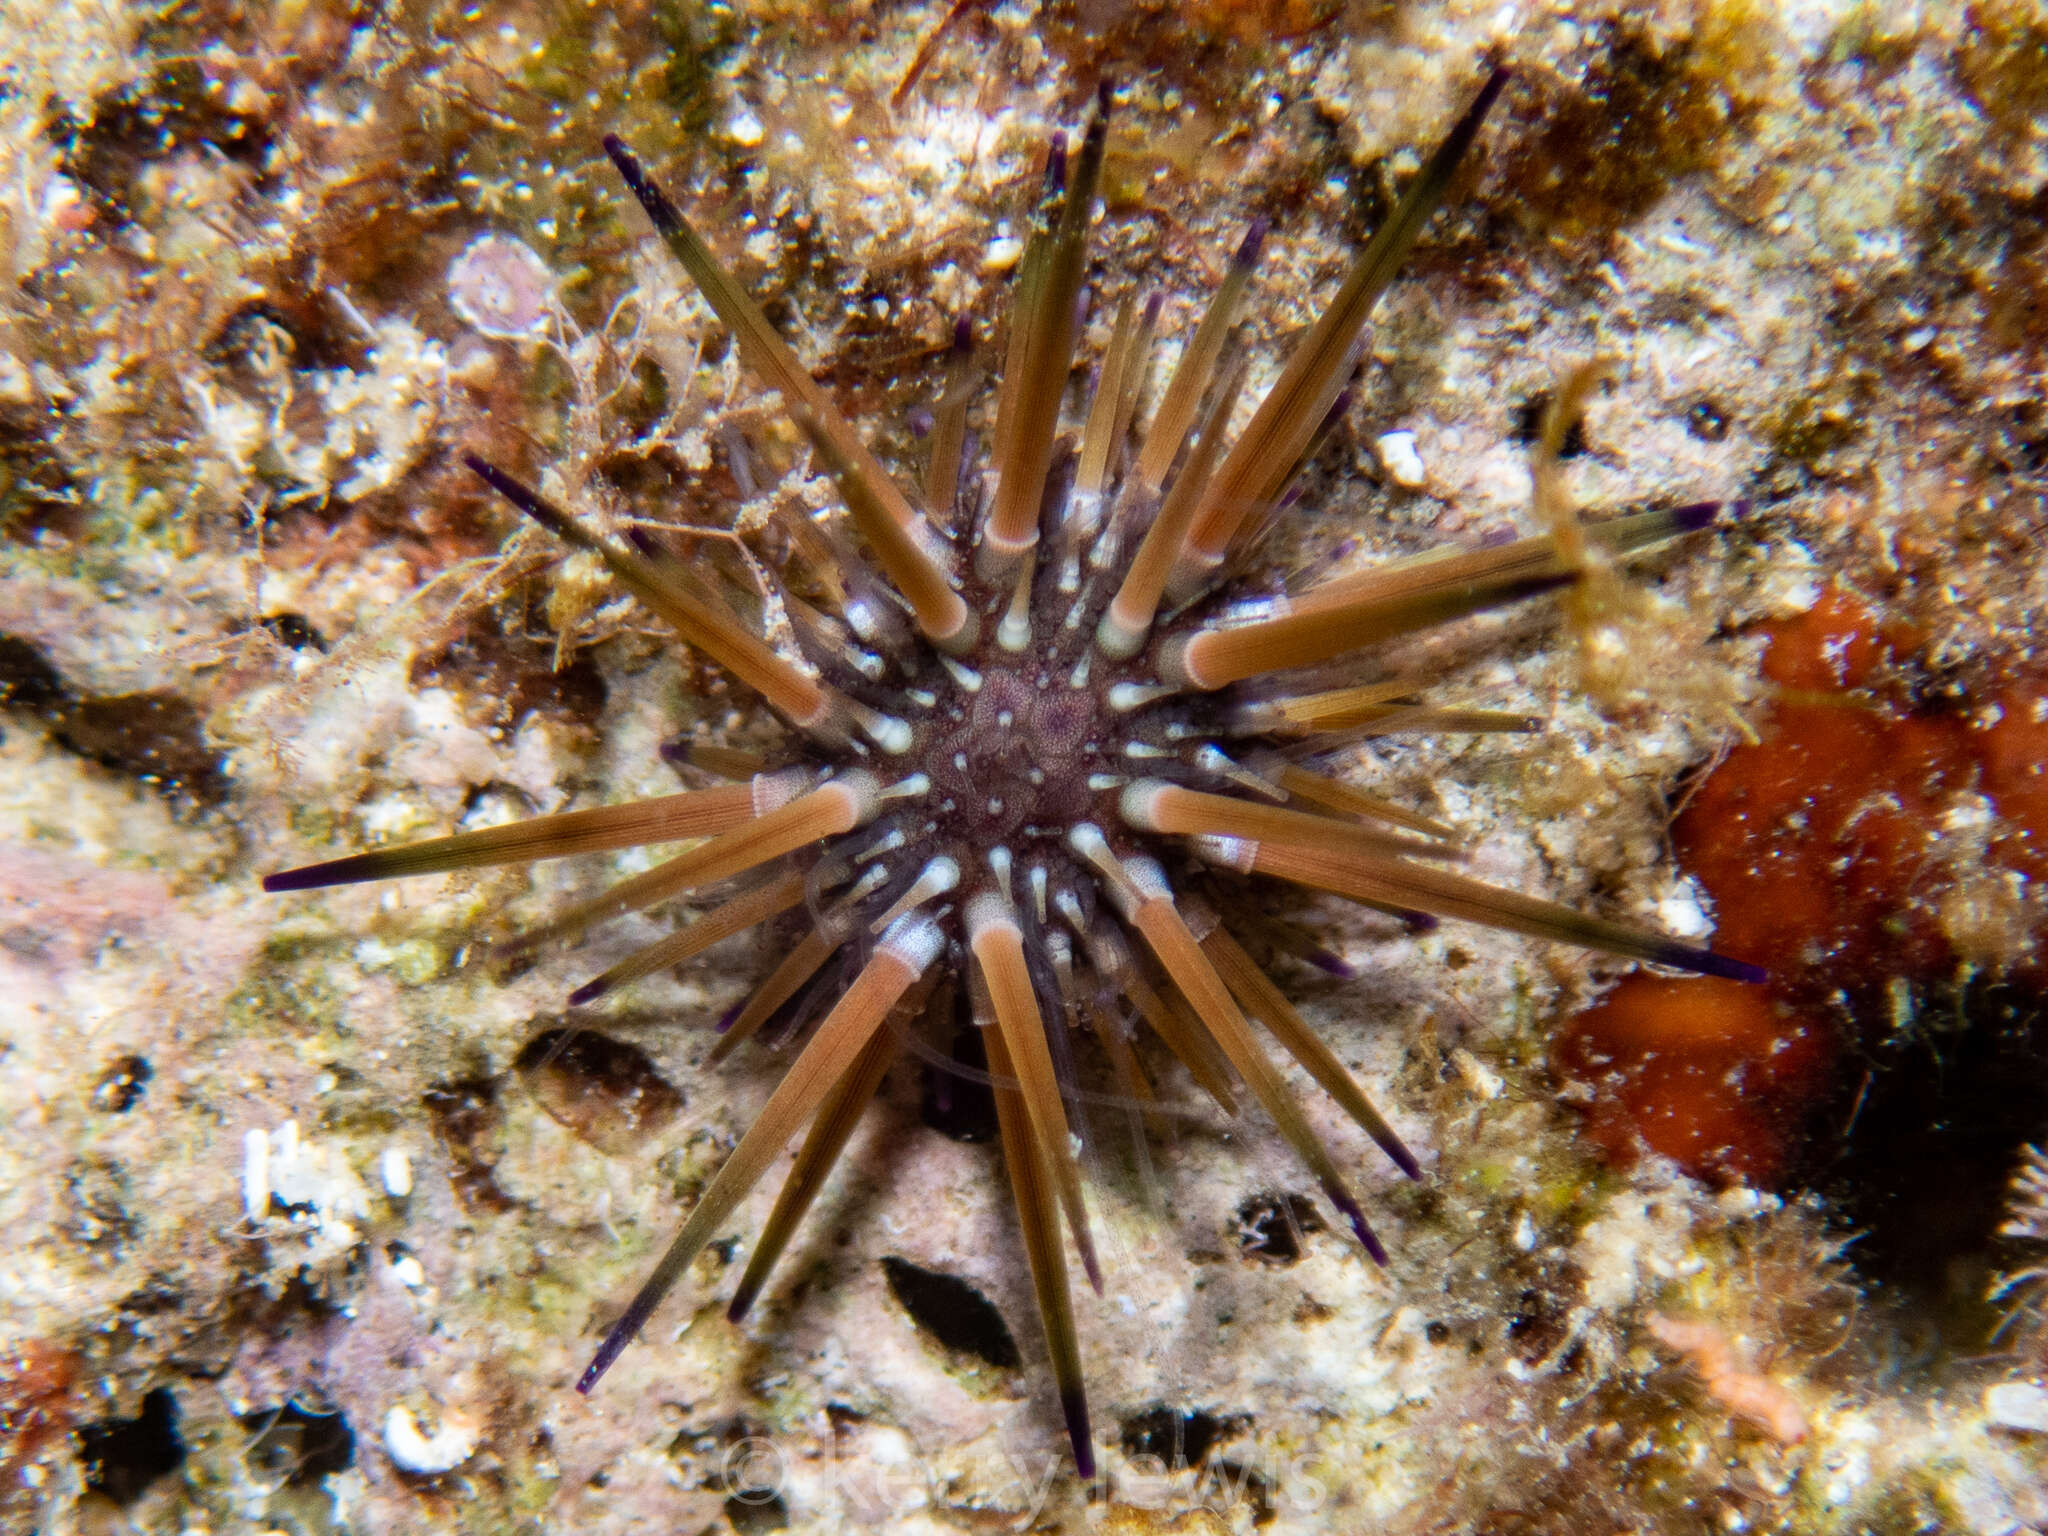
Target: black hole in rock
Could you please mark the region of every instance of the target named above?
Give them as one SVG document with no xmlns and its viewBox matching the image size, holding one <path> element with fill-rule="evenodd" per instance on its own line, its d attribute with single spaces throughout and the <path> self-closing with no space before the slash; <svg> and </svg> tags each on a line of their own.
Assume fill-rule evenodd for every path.
<svg viewBox="0 0 2048 1536">
<path fill-rule="evenodd" d="M 84 1426 L 77 1432 L 87 1487 L 125 1506 L 137 1499 L 154 1481 L 176 1470 L 186 1458 L 186 1448 L 178 1433 L 179 1414 L 175 1398 L 169 1388 L 156 1388 L 143 1398 L 138 1415 L 131 1419 L 111 1418 Z"/>
<path fill-rule="evenodd" d="M 892 1255 L 881 1260 L 891 1293 L 913 1321 L 948 1348 L 972 1355 L 990 1365 L 1004 1369 L 1014 1369 L 1022 1362 L 1012 1335 L 998 1310 L 973 1286 L 956 1277 L 928 1270 Z"/>
<path fill-rule="evenodd" d="M 1534 443 L 1540 438 L 1545 413 L 1552 401 L 1549 391 L 1542 391 L 1530 397 L 1515 408 L 1510 434 L 1511 439 L 1519 443 Z M 1575 458 L 1586 451 L 1582 420 L 1574 420 L 1567 426 L 1560 449 L 1561 459 Z"/>
<path fill-rule="evenodd" d="M 0 633 L 0 706 L 39 712 L 50 711 L 64 704 L 70 697 L 69 690 L 55 668 L 35 645 L 14 636 Z"/>
<path fill-rule="evenodd" d="M 997 1133 L 996 1113 L 992 1091 L 986 1083 L 975 1081 L 933 1065 L 926 1068 L 922 1094 L 921 1113 L 924 1124 L 956 1141 L 971 1144 L 991 1141 Z M 986 1057 L 979 1030 L 970 1024 L 956 1032 L 952 1043 L 951 1058 L 963 1067 L 985 1073 Z"/>
<path fill-rule="evenodd" d="M 278 1409 L 255 1411 L 241 1416 L 240 1424 L 252 1435 L 244 1456 L 250 1466 L 271 1477 L 279 1477 L 292 1486 L 306 1486 L 329 1474 L 345 1470 L 353 1464 L 355 1436 L 342 1412 L 314 1413 L 295 1400 Z"/>
<path fill-rule="evenodd" d="M 1542 1284 L 1527 1286 L 1520 1291 L 1514 1311 L 1510 1314 L 1505 1332 L 1513 1353 L 1526 1362 L 1545 1358 L 1566 1341 L 1579 1277 L 1569 1272 L 1542 1274 Z"/>
<path fill-rule="evenodd" d="M 70 750 L 109 769 L 186 795 L 203 804 L 218 804 L 227 794 L 227 779 L 220 766 L 220 754 L 206 742 L 198 709 L 187 699 L 168 692 L 154 691 L 79 699 L 63 710 L 55 721 L 57 740 Z"/>
<path fill-rule="evenodd" d="M 1120 1427 L 1120 1444 L 1129 1457 L 1154 1457 L 1171 1469 L 1202 1465 L 1219 1441 L 1251 1424 L 1248 1415 L 1219 1416 L 1201 1408 L 1184 1412 L 1160 1403 L 1124 1420 Z"/>
<path fill-rule="evenodd" d="M 1312 1201 L 1300 1194 L 1258 1194 L 1240 1206 L 1235 1214 L 1241 1252 L 1276 1265 L 1291 1265 L 1302 1256 L 1301 1238 L 1327 1229 Z"/>
<path fill-rule="evenodd" d="M 262 626 L 284 645 L 293 650 L 311 649 L 323 652 L 327 650 L 326 641 L 302 614 L 283 612 L 265 617 L 261 622 Z"/>
<path fill-rule="evenodd" d="M 781 1495 L 771 1490 L 747 1489 L 733 1494 L 724 1501 L 724 1512 L 731 1529 L 739 1536 L 757 1536 L 761 1533 L 784 1529 L 789 1523 L 787 1504 Z"/>
<path fill-rule="evenodd" d="M 1727 436 L 1728 417 L 1721 407 L 1711 399 L 1701 398 L 1689 407 L 1686 414 L 1686 422 L 1689 433 L 1701 441 L 1720 442 Z"/>
<path fill-rule="evenodd" d="M 596 664 L 584 656 L 557 671 L 522 674 L 508 697 L 509 711 L 515 723 L 534 711 L 558 715 L 578 724 L 594 725 L 601 716 L 608 697 L 608 689 Z"/>
<path fill-rule="evenodd" d="M 2035 474 L 2048 467 L 2048 414 L 2036 403 L 2026 403 L 2014 408 L 1999 435 L 2004 452 L 2000 455 L 2009 470 Z"/>
<path fill-rule="evenodd" d="M 552 1118 L 574 1134 L 605 1151 L 620 1154 L 631 1150 L 669 1123 L 684 1104 L 683 1095 L 662 1076 L 644 1050 L 594 1030 L 551 1027 L 536 1033 L 514 1063 L 529 1091 Z"/>
<path fill-rule="evenodd" d="M 483 1076 L 434 1085 L 420 1099 L 454 1165 L 451 1176 L 456 1193 L 466 1209 L 509 1210 L 514 1203 L 496 1184 L 491 1172 L 499 1155 L 498 1134 L 501 1119 L 495 1079 Z"/>
<path fill-rule="evenodd" d="M 154 1071 L 146 1058 L 132 1053 L 122 1055 L 109 1064 L 93 1088 L 90 1100 L 92 1108 L 100 1112 L 119 1114 L 128 1112 L 143 1096 Z"/>
<path fill-rule="evenodd" d="M 1924 1000 L 1906 1043 L 1867 1074 L 1848 1070 L 1835 1125 L 1848 1125 L 1836 1156 L 1815 1181 L 1856 1237 L 1844 1254 L 1878 1299 L 1898 1306 L 1909 1349 L 1971 1354 L 1983 1348 L 1999 1314 L 1986 1300 L 1995 1272 L 2012 1267 L 2012 1252 L 1998 1238 L 2008 1186 L 2024 1146 L 2048 1139 L 2048 1006 L 2034 986 L 1981 981 L 1947 1004 Z"/>
</svg>

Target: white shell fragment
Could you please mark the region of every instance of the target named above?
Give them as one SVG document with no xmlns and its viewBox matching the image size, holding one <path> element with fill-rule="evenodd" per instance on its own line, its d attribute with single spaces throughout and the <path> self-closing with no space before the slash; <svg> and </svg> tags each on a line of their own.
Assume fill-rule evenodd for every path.
<svg viewBox="0 0 2048 1536">
<path fill-rule="evenodd" d="M 542 333 L 551 312 L 555 276 L 536 252 L 518 239 L 492 234 L 474 240 L 451 262 L 447 276 L 449 303 L 461 319 L 484 336 L 503 340 L 535 337 Z"/>
<path fill-rule="evenodd" d="M 250 1129 L 243 1138 L 242 1201 L 247 1220 L 262 1223 L 275 1248 L 273 1258 L 279 1280 L 307 1267 L 317 1275 L 332 1275 L 362 1240 L 361 1224 L 369 1215 L 370 1194 L 339 1146 L 302 1138 L 297 1121 L 288 1119 L 272 1131 Z M 287 1233 L 299 1238 L 297 1243 L 286 1242 Z"/>
<path fill-rule="evenodd" d="M 379 1160 L 380 1177 L 386 1193 L 395 1200 L 409 1196 L 413 1188 L 413 1175 L 409 1154 L 401 1147 L 392 1146 L 384 1149 Z"/>
<path fill-rule="evenodd" d="M 1989 1387 L 1984 1394 L 1984 1406 L 1987 1420 L 1996 1427 L 2009 1430 L 2048 1434 L 2048 1387 L 2024 1382 L 2005 1382 Z"/>
<path fill-rule="evenodd" d="M 459 1416 L 447 1415 L 432 1433 L 427 1433 L 410 1407 L 399 1403 L 388 1410 L 383 1425 L 383 1442 L 390 1459 L 403 1470 L 428 1476 L 448 1472 L 469 1458 L 478 1443 L 477 1427 Z"/>
<path fill-rule="evenodd" d="M 389 1269 L 393 1280 L 411 1291 L 425 1286 L 427 1278 L 423 1267 L 415 1256 L 407 1254 L 393 1261 Z"/>
<path fill-rule="evenodd" d="M 1375 441 L 1375 448 L 1382 465 L 1391 479 L 1405 489 L 1420 489 L 1427 481 L 1427 471 L 1417 449 L 1415 433 L 1402 430 L 1384 434 Z"/>
<path fill-rule="evenodd" d="M 268 1173 L 269 1137 L 263 1129 L 251 1129 L 244 1136 L 244 1164 L 242 1180 L 242 1192 L 245 1215 L 252 1221 L 259 1219 L 268 1211 L 271 1189 Z"/>
</svg>

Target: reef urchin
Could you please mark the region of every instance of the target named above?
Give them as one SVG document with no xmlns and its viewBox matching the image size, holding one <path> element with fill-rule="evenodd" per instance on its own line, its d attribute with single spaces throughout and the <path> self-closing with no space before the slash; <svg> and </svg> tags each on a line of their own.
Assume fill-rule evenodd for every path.
<svg viewBox="0 0 2048 1536">
<path fill-rule="evenodd" d="M 799 1129 L 809 1129 L 729 1308 L 745 1313 L 921 1011 L 964 996 L 984 1041 L 1003 1148 L 1069 1435 L 1082 1474 L 1094 1469 L 1061 1227 L 1099 1290 L 1069 1108 L 1083 1093 L 1077 1043 L 1092 1038 L 1125 1099 L 1151 1095 L 1133 1035 L 1144 1024 L 1228 1114 L 1240 1089 L 1260 1103 L 1375 1260 L 1385 1256 L 1356 1200 L 1251 1025 L 1255 1019 L 1412 1178 L 1418 1165 L 1339 1061 L 1230 931 L 1244 881 L 1273 877 L 1425 923 L 1444 916 L 1709 974 L 1748 977 L 1752 968 L 1667 938 L 1466 878 L 1451 831 L 1321 771 L 1317 760 L 1370 734 L 1496 729 L 1519 721 L 1424 703 L 1425 677 L 1354 666 L 1366 648 L 1500 604 L 1587 584 L 1617 558 L 1711 521 L 1708 505 L 1581 523 L 1556 483 L 1556 444 L 1590 373 L 1560 392 L 1536 455 L 1541 537 L 1381 565 L 1280 598 L 1230 604 L 1234 575 L 1344 397 L 1368 314 L 1439 202 L 1507 78 L 1496 68 L 1369 243 L 1242 432 L 1223 443 L 1247 369 L 1233 332 L 1262 231 L 1250 230 L 1142 431 L 1136 423 L 1157 305 L 1124 305 L 1075 440 L 1060 433 L 1086 286 L 1087 236 L 1106 145 L 1108 93 L 1073 154 L 1055 137 L 1024 249 L 986 464 L 967 454 L 972 335 L 963 321 L 918 503 L 897 483 L 625 146 L 607 138 L 609 157 L 762 381 L 776 389 L 837 486 L 868 558 L 827 537 L 843 596 L 833 613 L 784 595 L 799 656 L 785 654 L 732 612 L 714 584 L 644 532 L 622 543 L 580 523 L 495 466 L 470 458 L 474 473 L 569 544 L 592 552 L 687 641 L 758 692 L 789 725 L 787 748 L 756 764 L 716 755 L 731 784 L 377 850 L 267 877 L 275 892 L 702 839 L 510 943 L 522 950 L 689 892 L 741 881 L 724 902 L 571 994 L 580 1005 L 759 924 L 794 922 L 788 952 L 728 1025 L 713 1059 L 768 1027 L 809 1033 L 801 1051 L 578 1382 L 592 1387 Z"/>
</svg>

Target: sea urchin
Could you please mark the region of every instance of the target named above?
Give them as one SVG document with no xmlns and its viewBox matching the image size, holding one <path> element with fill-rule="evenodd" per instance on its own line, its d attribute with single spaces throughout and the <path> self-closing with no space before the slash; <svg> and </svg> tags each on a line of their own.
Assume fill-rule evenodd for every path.
<svg viewBox="0 0 2048 1536">
<path fill-rule="evenodd" d="M 1234 325 L 1263 231 L 1250 230 L 1142 431 L 1135 426 L 1158 304 L 1123 306 L 1076 439 L 1060 434 L 1085 290 L 1087 236 L 1107 140 L 1108 92 L 1073 154 L 1054 137 L 1025 247 L 986 466 L 967 451 L 973 336 L 964 322 L 933 428 L 921 508 L 902 490 L 631 153 L 608 137 L 609 158 L 763 382 L 774 387 L 835 482 L 868 559 L 826 533 L 843 596 L 834 614 L 785 594 L 798 655 L 787 655 L 739 619 L 711 581 L 646 533 L 621 541 L 587 527 L 490 463 L 467 461 L 494 490 L 573 546 L 595 553 L 651 610 L 767 701 L 790 727 L 786 752 L 754 764 L 729 751 L 699 761 L 733 778 L 727 786 L 551 816 L 343 858 L 266 878 L 273 892 L 696 839 L 683 851 L 509 942 L 520 951 L 685 893 L 740 880 L 729 899 L 571 994 L 578 1006 L 785 913 L 799 929 L 785 956 L 727 1026 L 713 1060 L 771 1024 L 809 1039 L 578 1382 L 588 1391 L 801 1127 L 810 1127 L 729 1308 L 744 1314 L 919 1014 L 964 996 L 984 1042 L 1002 1144 L 1073 1452 L 1084 1477 L 1094 1462 L 1060 1224 L 1100 1290 L 1068 1110 L 1082 1092 L 1076 1044 L 1091 1037 L 1126 1100 L 1151 1095 L 1132 1037 L 1139 1019 L 1228 1113 L 1240 1088 L 1260 1103 L 1375 1260 L 1382 1246 L 1249 1021 L 1255 1020 L 1414 1178 L 1418 1164 L 1343 1067 L 1229 930 L 1235 888 L 1247 877 L 1274 877 L 1422 922 L 1449 917 L 1714 975 L 1751 976 L 1742 963 L 1462 876 L 1450 830 L 1315 769 L 1319 757 L 1383 731 L 1515 729 L 1520 718 L 1431 707 L 1416 676 L 1331 671 L 1367 647 L 1503 603 L 1583 584 L 1618 558 L 1712 520 L 1711 505 L 1582 523 L 1556 488 L 1555 452 L 1576 390 L 1562 389 L 1536 467 L 1543 536 L 1381 565 L 1266 601 L 1226 606 L 1234 571 L 1343 401 L 1368 315 L 1441 198 L 1508 77 L 1496 68 L 1414 180 L 1227 452 L 1223 442 L 1246 371 Z"/>
</svg>

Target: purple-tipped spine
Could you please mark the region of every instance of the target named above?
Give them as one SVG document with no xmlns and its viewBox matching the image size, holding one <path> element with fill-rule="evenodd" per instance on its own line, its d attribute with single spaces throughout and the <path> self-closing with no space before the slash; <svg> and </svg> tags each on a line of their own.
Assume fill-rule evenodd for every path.
<svg viewBox="0 0 2048 1536">
<path fill-rule="evenodd" d="M 606 134 L 603 140 L 603 146 L 629 189 L 640 203 L 658 232 L 666 236 L 682 228 L 680 218 L 664 194 L 645 174 L 637 159 L 616 134 Z"/>
<path fill-rule="evenodd" d="M 1062 131 L 1056 131 L 1050 136 L 1044 183 L 1044 197 L 1049 200 L 1063 195 L 1066 187 L 1068 166 L 1066 134 Z"/>
<path fill-rule="evenodd" d="M 1332 952 L 1321 948 L 1313 948 L 1303 953 L 1302 958 L 1317 969 L 1339 980 L 1355 980 L 1359 973 L 1356 967 Z"/>
<path fill-rule="evenodd" d="M 1654 957 L 1657 963 L 1707 976 L 1751 984 L 1761 984 L 1770 980 L 1768 971 L 1763 967 L 1713 952 L 1673 943 L 1660 948 Z"/>
<path fill-rule="evenodd" d="M 1233 266 L 1240 268 L 1249 268 L 1256 265 L 1262 253 L 1264 243 L 1270 230 L 1270 220 L 1261 216 L 1254 219 L 1246 231 L 1233 257 Z"/>
<path fill-rule="evenodd" d="M 598 1350 L 576 1383 L 575 1389 L 579 1395 L 587 1395 L 637 1335 L 652 1311 L 652 1305 L 643 1306 L 637 1297 L 627 1311 L 607 1333 Z"/>
<path fill-rule="evenodd" d="M 521 482 L 491 464 L 472 454 L 465 454 L 462 461 L 474 474 L 499 495 L 540 524 L 577 547 L 585 547 L 590 540 L 580 534 L 564 513 Z"/>
<path fill-rule="evenodd" d="M 1096 1474 L 1096 1464 L 1093 1450 L 1087 1403 L 1081 1390 L 1061 1393 L 1061 1407 L 1079 1475 L 1084 1482 L 1092 1481 Z"/>
<path fill-rule="evenodd" d="M 1370 1225 L 1356 1199 L 1342 1188 L 1326 1188 L 1325 1193 L 1345 1218 L 1355 1237 L 1377 1265 L 1387 1267 L 1389 1260 L 1387 1252 Z"/>
</svg>

